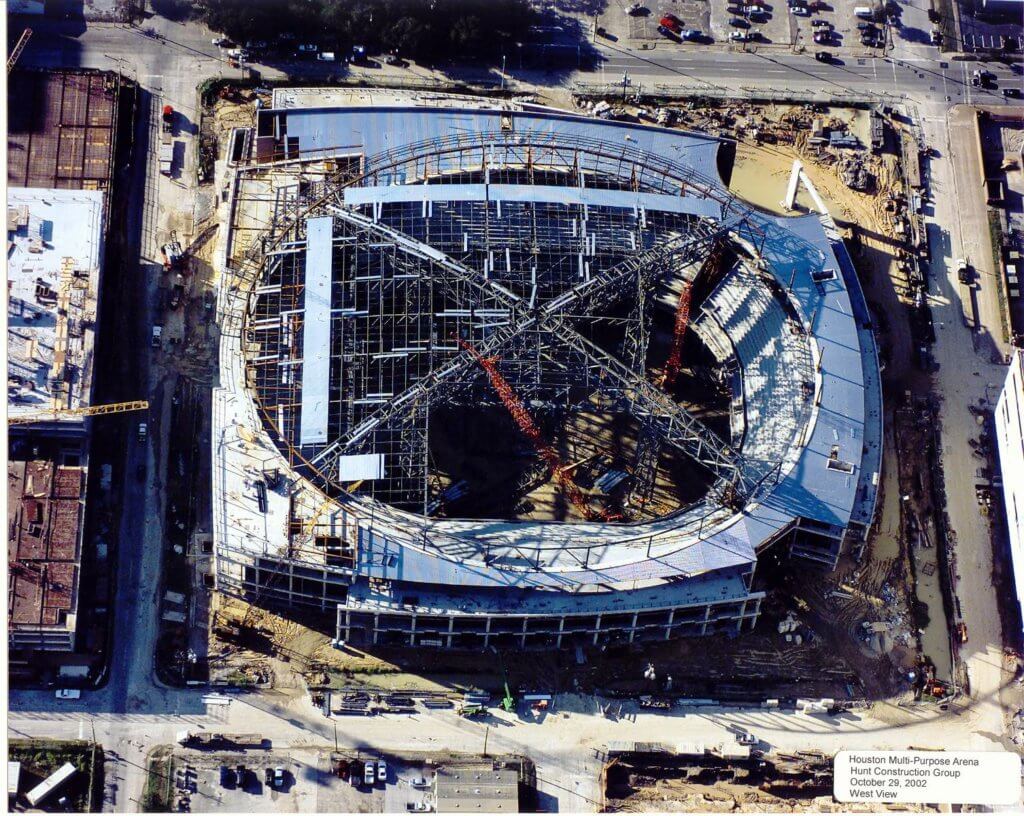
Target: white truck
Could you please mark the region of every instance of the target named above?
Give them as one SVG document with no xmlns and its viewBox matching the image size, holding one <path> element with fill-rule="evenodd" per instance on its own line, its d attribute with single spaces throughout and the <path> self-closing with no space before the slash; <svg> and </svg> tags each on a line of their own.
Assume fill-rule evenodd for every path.
<svg viewBox="0 0 1024 816">
<path fill-rule="evenodd" d="M 172 173 L 173 169 L 174 147 L 172 142 L 161 143 L 159 154 L 160 170 L 161 174 L 169 177 Z"/>
<path fill-rule="evenodd" d="M 160 349 L 162 342 L 162 325 L 153 325 L 151 335 L 151 345 L 153 348 Z"/>
</svg>

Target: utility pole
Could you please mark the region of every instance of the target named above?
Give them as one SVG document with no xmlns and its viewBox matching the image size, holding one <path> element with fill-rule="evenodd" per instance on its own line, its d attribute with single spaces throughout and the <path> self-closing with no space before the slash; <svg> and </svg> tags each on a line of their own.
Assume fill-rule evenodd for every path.
<svg viewBox="0 0 1024 816">
<path fill-rule="evenodd" d="M 486 758 L 488 756 L 487 751 L 487 746 L 489 734 L 489 725 L 485 727 L 485 735 L 483 751 L 482 757 Z"/>
<path fill-rule="evenodd" d="M 501 82 L 501 90 L 504 91 L 505 85 L 506 56 L 504 53 L 502 56 Z"/>
</svg>

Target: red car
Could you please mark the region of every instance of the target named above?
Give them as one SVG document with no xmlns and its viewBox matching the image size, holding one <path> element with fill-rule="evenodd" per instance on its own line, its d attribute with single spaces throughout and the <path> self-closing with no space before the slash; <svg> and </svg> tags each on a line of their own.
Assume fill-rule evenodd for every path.
<svg viewBox="0 0 1024 816">
<path fill-rule="evenodd" d="M 678 34 L 681 29 L 681 21 L 673 14 L 669 13 L 662 17 L 659 22 L 661 26 L 673 32 Z"/>
</svg>

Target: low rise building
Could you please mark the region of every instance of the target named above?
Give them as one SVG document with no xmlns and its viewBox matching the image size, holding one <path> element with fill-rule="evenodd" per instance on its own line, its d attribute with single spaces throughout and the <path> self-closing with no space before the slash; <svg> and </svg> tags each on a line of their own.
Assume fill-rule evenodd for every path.
<svg viewBox="0 0 1024 816">
<path fill-rule="evenodd" d="M 470 765 L 445 767 L 439 768 L 435 776 L 435 793 L 436 809 L 438 813 L 452 813 L 463 812 L 488 813 L 519 812 L 518 771 L 514 769 L 496 769 L 490 762 Z"/>
</svg>

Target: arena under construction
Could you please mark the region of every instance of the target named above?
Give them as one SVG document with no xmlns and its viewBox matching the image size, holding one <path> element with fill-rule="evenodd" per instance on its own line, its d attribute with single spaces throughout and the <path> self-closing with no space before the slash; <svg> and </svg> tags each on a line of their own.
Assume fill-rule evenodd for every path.
<svg viewBox="0 0 1024 816">
<path fill-rule="evenodd" d="M 453 648 L 570 646 L 745 630 L 756 622 L 763 594 L 753 581 L 758 556 L 769 547 L 789 557 L 792 570 L 831 569 L 844 549 L 860 545 L 873 518 L 882 446 L 881 388 L 871 322 L 850 258 L 828 214 L 779 217 L 757 211 L 727 192 L 721 142 L 700 134 L 583 117 L 529 104 L 443 96 L 334 99 L 331 91 L 277 89 L 252 130 L 236 130 L 229 150 L 219 386 L 213 395 L 214 532 L 218 590 L 264 604 L 336 614 L 337 638 L 356 645 L 399 644 Z"/>
</svg>

